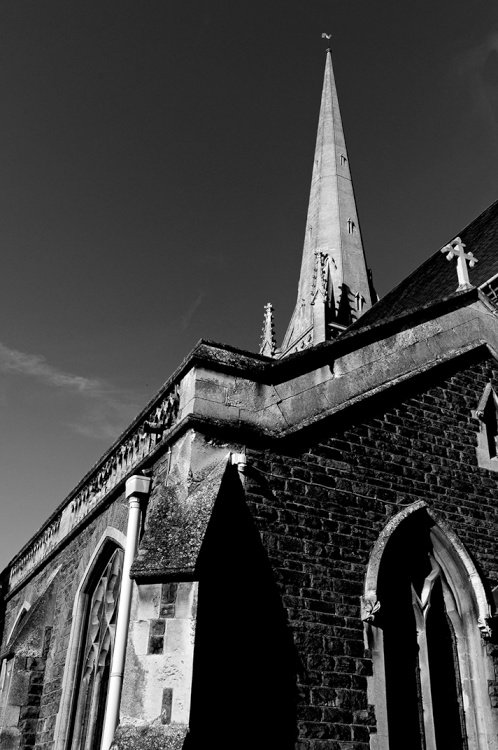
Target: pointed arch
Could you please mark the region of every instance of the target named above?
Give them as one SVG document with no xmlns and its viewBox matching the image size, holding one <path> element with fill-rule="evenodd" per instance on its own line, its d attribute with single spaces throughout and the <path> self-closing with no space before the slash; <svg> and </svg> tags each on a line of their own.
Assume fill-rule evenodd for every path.
<svg viewBox="0 0 498 750">
<path fill-rule="evenodd" d="M 72 623 L 63 678 L 61 694 L 61 700 L 54 733 L 54 750 L 68 750 L 70 741 L 71 724 L 76 708 L 77 697 L 76 682 L 81 665 L 82 652 L 85 645 L 87 613 L 91 598 L 90 587 L 105 559 L 111 560 L 112 552 L 118 549 L 124 550 L 126 539 L 125 534 L 112 527 L 107 527 L 97 543 L 88 562 L 80 574 L 80 579 L 74 600 L 72 616 Z"/>
<path fill-rule="evenodd" d="M 385 548 L 389 540 L 398 527 L 415 512 L 424 510 L 427 515 L 433 522 L 431 529 L 431 534 L 436 542 L 435 551 L 449 580 L 454 580 L 456 572 L 468 580 L 474 599 L 477 615 L 477 624 L 483 636 L 489 637 L 490 629 L 487 621 L 491 615 L 491 611 L 483 582 L 472 558 L 449 524 L 430 508 L 425 501 L 418 501 L 406 507 L 392 518 L 381 532 L 372 550 L 369 560 L 364 586 L 364 593 L 362 599 L 362 620 L 367 621 L 373 621 L 376 613 L 380 608 L 380 603 L 377 598 L 378 581 L 380 565 Z"/>
<path fill-rule="evenodd" d="M 482 638 L 490 635 L 489 625 L 490 607 L 483 582 L 472 558 L 452 528 L 421 500 L 405 508 L 390 520 L 380 534 L 372 550 L 365 578 L 362 609 L 366 637 L 373 657 L 373 675 L 370 679 L 369 690 L 376 710 L 378 730 L 373 742 L 373 750 L 397 750 L 404 731 L 410 736 L 413 748 L 425 747 L 429 750 L 440 750 L 442 726 L 449 738 L 447 727 L 451 724 L 454 732 L 450 745 L 464 749 L 483 750 L 497 747 L 496 733 L 497 717 L 493 715 L 487 691 L 487 681 L 492 673 Z M 442 672 L 447 682 L 444 691 L 438 683 Z M 448 692 L 453 691 L 451 701 L 446 700 Z"/>
<path fill-rule="evenodd" d="M 477 434 L 477 439 L 476 454 L 478 465 L 483 468 L 493 471 L 498 471 L 498 397 L 491 382 L 488 382 L 484 389 L 476 409 L 472 415 L 479 420 L 479 430 Z"/>
<path fill-rule="evenodd" d="M 25 600 L 21 606 L 16 616 L 12 626 L 9 632 L 6 642 L 8 646 L 10 645 L 14 635 L 19 626 L 24 618 L 31 608 L 31 604 L 29 601 Z"/>
<path fill-rule="evenodd" d="M 39 608 L 52 585 L 62 566 L 58 565 L 51 572 L 42 583 L 38 583 L 30 595 L 31 601 L 25 600 L 19 609 L 13 624 L 10 630 L 6 643 L 12 649 L 19 636 L 36 614 Z"/>
</svg>

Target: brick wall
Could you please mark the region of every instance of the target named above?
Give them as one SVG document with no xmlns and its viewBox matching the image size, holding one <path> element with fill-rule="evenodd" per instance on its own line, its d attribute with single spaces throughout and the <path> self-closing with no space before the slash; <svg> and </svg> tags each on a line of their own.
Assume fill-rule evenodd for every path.
<svg viewBox="0 0 498 750">
<path fill-rule="evenodd" d="M 370 731 L 375 731 L 375 718 L 367 700 L 367 678 L 372 668 L 370 654 L 364 649 L 363 626 L 360 617 L 360 603 L 369 552 L 386 522 L 405 505 L 423 499 L 452 526 L 483 572 L 489 589 L 498 584 L 497 533 L 498 507 L 498 474 L 477 467 L 475 449 L 478 424 L 472 413 L 489 378 L 498 383 L 495 362 L 484 358 L 459 362 L 459 369 L 434 372 L 362 408 L 348 419 L 289 447 L 285 454 L 249 450 L 248 463 L 271 476 L 254 471 L 247 480 L 247 499 L 274 571 L 298 656 L 298 749 L 303 750 L 367 750 Z M 489 685 L 494 701 L 497 686 Z"/>
</svg>

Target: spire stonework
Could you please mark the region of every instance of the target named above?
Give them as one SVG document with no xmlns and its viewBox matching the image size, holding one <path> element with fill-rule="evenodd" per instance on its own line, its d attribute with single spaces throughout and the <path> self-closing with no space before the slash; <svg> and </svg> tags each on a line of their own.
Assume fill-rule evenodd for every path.
<svg viewBox="0 0 498 750">
<path fill-rule="evenodd" d="M 332 64 L 331 53 L 327 49 L 325 70 L 305 237 L 296 306 L 281 348 L 281 357 L 334 337 L 370 307 L 374 301 L 363 249 L 359 224 Z M 326 292 L 316 296 L 317 272 L 326 274 L 320 283 L 327 286 Z M 320 257 L 320 272 L 316 267 Z"/>
<path fill-rule="evenodd" d="M 261 338 L 260 353 L 267 356 L 274 357 L 276 349 L 276 342 L 274 328 L 273 305 L 269 302 L 265 305 L 264 312 L 264 318 Z"/>
</svg>

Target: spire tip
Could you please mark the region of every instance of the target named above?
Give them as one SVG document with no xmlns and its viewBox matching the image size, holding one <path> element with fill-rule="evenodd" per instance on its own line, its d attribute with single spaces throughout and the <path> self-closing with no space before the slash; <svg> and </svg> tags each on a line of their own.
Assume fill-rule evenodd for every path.
<svg viewBox="0 0 498 750">
<path fill-rule="evenodd" d="M 332 35 L 328 33 L 323 32 L 321 35 L 321 39 L 326 39 L 330 44 L 330 42 Z M 331 48 L 329 43 L 329 46 L 328 46 L 325 51 L 327 55 L 331 53 Z"/>
</svg>

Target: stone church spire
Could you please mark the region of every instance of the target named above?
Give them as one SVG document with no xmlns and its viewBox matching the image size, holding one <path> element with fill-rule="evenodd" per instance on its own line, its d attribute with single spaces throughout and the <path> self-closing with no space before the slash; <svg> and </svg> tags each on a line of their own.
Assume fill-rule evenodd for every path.
<svg viewBox="0 0 498 750">
<path fill-rule="evenodd" d="M 297 302 L 280 351 L 280 357 L 334 337 L 370 307 L 375 298 L 365 260 L 337 93 L 330 50 L 327 49 L 325 71 L 317 136 Z"/>
</svg>

